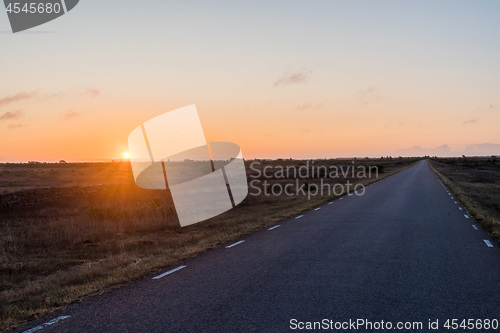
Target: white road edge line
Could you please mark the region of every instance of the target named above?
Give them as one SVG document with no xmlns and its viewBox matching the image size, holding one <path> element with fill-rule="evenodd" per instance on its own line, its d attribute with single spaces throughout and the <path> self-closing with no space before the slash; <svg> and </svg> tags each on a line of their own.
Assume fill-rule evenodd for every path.
<svg viewBox="0 0 500 333">
<path fill-rule="evenodd" d="M 303 217 L 305 215 L 300 215 L 295 218 L 295 219 L 299 219 Z"/>
<path fill-rule="evenodd" d="M 488 240 L 484 240 L 484 241 L 488 247 L 493 247 L 493 244 Z"/>
<path fill-rule="evenodd" d="M 454 203 L 454 204 L 458 204 L 455 200 Z"/>
<path fill-rule="evenodd" d="M 240 240 L 242 241 L 239 241 L 230 245 L 226 246 L 227 249 L 231 248 L 240 244 L 246 241 L 244 240 Z"/>
<path fill-rule="evenodd" d="M 333 201 L 328 203 L 329 205 L 333 203 Z"/>
<path fill-rule="evenodd" d="M 154 277 L 151 279 L 158 279 L 162 278 L 166 276 L 182 269 L 188 266 L 183 265 L 171 270 Z"/>
<path fill-rule="evenodd" d="M 451 199 L 453 200 L 454 198 L 452 195 Z"/>
<path fill-rule="evenodd" d="M 63 9 L 63 11 L 64 13 L 68 13 L 66 6 L 65 1 L 61 1 Z"/>
<path fill-rule="evenodd" d="M 460 207 L 457 208 L 462 211 L 463 209 Z"/>
<path fill-rule="evenodd" d="M 277 228 L 281 226 L 279 224 L 277 225 L 267 229 L 268 230 L 272 230 Z"/>
<path fill-rule="evenodd" d="M 60 316 L 55 318 L 50 321 L 37 326 L 27 330 L 22 333 L 31 333 L 40 330 L 44 328 L 52 325 L 55 324 L 60 321 L 70 317 L 69 315 L 67 316 Z"/>
<path fill-rule="evenodd" d="M 321 209 L 321 207 L 317 207 L 319 208 L 313 209 L 316 211 Z"/>
<path fill-rule="evenodd" d="M 469 219 L 469 216 L 466 214 L 464 214 L 464 217 L 468 219 Z"/>
<path fill-rule="evenodd" d="M 338 199 L 341 200 L 344 198 L 342 197 L 340 198 Z"/>
<path fill-rule="evenodd" d="M 472 225 L 472 226 L 475 230 L 479 230 L 477 226 L 476 225 Z"/>
</svg>

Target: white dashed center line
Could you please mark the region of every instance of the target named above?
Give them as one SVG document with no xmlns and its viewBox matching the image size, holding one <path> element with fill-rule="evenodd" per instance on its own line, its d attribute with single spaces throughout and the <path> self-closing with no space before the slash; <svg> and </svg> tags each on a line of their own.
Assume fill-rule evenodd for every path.
<svg viewBox="0 0 500 333">
<path fill-rule="evenodd" d="M 321 209 L 321 207 L 317 207 L 319 208 L 313 209 L 316 211 Z"/>
<path fill-rule="evenodd" d="M 246 241 L 244 240 L 240 240 L 242 241 L 239 241 L 228 246 L 225 247 L 228 248 L 228 249 L 238 245 Z"/>
<path fill-rule="evenodd" d="M 171 270 L 154 277 L 151 279 L 158 279 L 162 278 L 166 276 L 182 269 L 188 266 L 183 265 Z"/>
<path fill-rule="evenodd" d="M 452 195 L 451 199 L 453 200 L 454 198 Z"/>
<path fill-rule="evenodd" d="M 469 219 L 469 216 L 466 214 L 464 214 L 464 217 L 468 219 Z"/>
<path fill-rule="evenodd" d="M 478 230 L 478 227 L 476 225 L 472 225 L 472 227 L 476 230 Z"/>
<path fill-rule="evenodd" d="M 338 199 L 341 200 L 344 198 L 342 197 L 340 198 Z"/>
<path fill-rule="evenodd" d="M 493 247 L 493 244 L 488 240 L 484 240 L 484 241 L 488 247 Z"/>
<path fill-rule="evenodd" d="M 60 316 L 50 321 L 37 326 L 23 332 L 24 333 L 31 333 L 42 329 L 49 326 L 53 325 L 62 320 L 69 318 L 71 316 L 67 315 L 69 316 Z"/>
<path fill-rule="evenodd" d="M 333 203 L 333 201 L 328 203 L 329 205 Z"/>
<path fill-rule="evenodd" d="M 270 228 L 266 229 L 268 230 L 272 230 L 277 228 L 281 226 L 279 225 L 275 225 L 277 226 L 274 226 Z"/>
<path fill-rule="evenodd" d="M 303 217 L 305 215 L 300 215 L 295 218 L 295 219 L 299 219 Z"/>
<path fill-rule="evenodd" d="M 463 209 L 460 207 L 457 208 L 462 211 Z"/>
</svg>

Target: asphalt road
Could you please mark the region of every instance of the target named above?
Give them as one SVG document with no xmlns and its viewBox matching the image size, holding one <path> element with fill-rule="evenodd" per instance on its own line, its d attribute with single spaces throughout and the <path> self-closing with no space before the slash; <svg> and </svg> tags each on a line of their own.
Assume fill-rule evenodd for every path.
<svg viewBox="0 0 500 333">
<path fill-rule="evenodd" d="M 346 197 L 307 212 L 300 218 L 290 218 L 271 230 L 265 229 L 245 237 L 243 242 L 231 247 L 222 246 L 123 287 L 74 305 L 19 328 L 19 332 L 32 328 L 40 332 L 270 332 L 293 331 L 294 323 L 328 320 L 339 323 L 364 319 L 376 324 L 391 322 L 394 328 L 398 322 L 422 322 L 423 328 L 413 327 L 405 332 L 447 332 L 443 325 L 447 319 L 500 319 L 500 252 L 497 244 L 474 222 L 440 183 L 425 160 L 416 165 L 368 187 L 365 195 Z M 351 325 L 345 332 L 376 331 L 368 326 L 361 326 L 355 331 Z M 428 330 L 428 320 L 439 320 L 439 330 Z M 152 279 L 160 274 L 182 266 L 187 266 L 160 278 Z"/>
</svg>

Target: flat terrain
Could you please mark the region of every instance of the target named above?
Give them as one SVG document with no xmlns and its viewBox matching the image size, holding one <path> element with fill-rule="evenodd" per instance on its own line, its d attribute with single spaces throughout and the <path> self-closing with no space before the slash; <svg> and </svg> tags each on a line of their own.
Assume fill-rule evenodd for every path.
<svg viewBox="0 0 500 333">
<path fill-rule="evenodd" d="M 135 186 L 129 163 L 92 163 L 72 164 L 60 163 L 0 164 L 0 330 L 39 315 L 65 306 L 86 296 L 98 293 L 123 284 L 246 234 L 300 213 L 343 194 L 312 195 L 322 180 L 329 185 L 341 184 L 368 184 L 415 163 L 416 159 L 374 159 L 298 161 L 294 160 L 254 160 L 246 162 L 249 181 L 257 181 L 261 194 L 250 188 L 250 194 L 238 207 L 212 219 L 181 229 L 168 191 L 145 190 Z M 272 172 L 269 180 L 262 172 L 266 168 L 276 171 L 281 167 L 301 167 L 311 171 L 313 161 L 316 166 L 343 167 L 355 166 L 376 167 L 378 174 L 362 175 L 347 173 L 339 177 L 323 171 L 298 178 L 290 174 L 283 178 Z M 305 196 L 265 195 L 264 191 L 274 185 L 296 184 L 305 188 Z"/>
<path fill-rule="evenodd" d="M 432 165 L 446 184 L 471 214 L 481 225 L 486 230 L 500 242 L 500 158 L 492 156 L 490 157 L 476 157 L 448 158 L 432 159 Z"/>
<path fill-rule="evenodd" d="M 326 202 L 269 228 L 240 238 L 241 243 L 228 243 L 121 288 L 86 300 L 24 326 L 19 331 L 57 319 L 57 323 L 44 328 L 43 332 L 267 332 L 290 331 L 292 318 L 302 322 L 328 320 L 335 322 L 363 319 L 373 322 L 390 322 L 395 329 L 400 322 L 407 326 L 406 332 L 448 331 L 444 326 L 447 319 L 475 319 L 482 319 L 482 323 L 499 318 L 500 299 L 497 290 L 500 283 L 500 249 L 466 212 L 431 170 L 426 160 L 372 185 L 363 196 L 345 196 L 340 200 Z M 437 330 L 428 329 L 428 320 L 439 321 Z M 182 266 L 186 267 L 166 275 L 156 275 Z M 468 330 L 460 328 L 454 331 L 491 331 L 476 328 Z M 366 326 L 360 326 L 358 331 L 375 331 Z"/>
</svg>

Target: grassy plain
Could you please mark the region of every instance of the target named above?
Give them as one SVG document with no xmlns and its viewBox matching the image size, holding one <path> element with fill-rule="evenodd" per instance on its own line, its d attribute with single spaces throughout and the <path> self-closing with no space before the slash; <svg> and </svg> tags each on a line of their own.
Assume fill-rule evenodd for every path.
<svg viewBox="0 0 500 333">
<path fill-rule="evenodd" d="M 216 217 L 184 228 L 180 227 L 169 191 L 141 189 L 135 185 L 129 163 L 86 163 L 70 164 L 26 163 L 22 164 L 0 164 L 0 330 L 62 307 L 89 295 L 99 293 L 151 273 L 214 247 L 312 208 L 339 195 L 296 196 L 256 194 L 256 190 L 250 189 L 250 195 L 237 207 Z M 315 166 L 340 167 L 354 166 L 377 167 L 378 173 L 365 178 L 354 177 L 349 173 L 337 178 L 326 172 L 299 178 L 299 184 L 310 194 L 321 181 L 330 185 L 352 183 L 368 184 L 412 165 L 417 159 L 402 158 L 383 159 L 327 160 L 315 160 Z M 292 160 L 246 160 L 248 181 L 257 180 L 256 187 L 271 189 L 274 184 L 295 184 L 292 174 L 284 178 L 273 176 L 269 179 L 261 174 L 266 166 L 272 174 L 279 166 L 312 168 L 312 161 Z M 269 185 L 262 184 L 265 179 Z"/>
<path fill-rule="evenodd" d="M 471 215 L 481 224 L 482 228 L 489 232 L 496 240 L 500 242 L 500 158 L 491 156 L 489 157 L 436 158 L 433 158 L 431 162 L 432 166 L 444 183 L 455 195 Z"/>
</svg>

